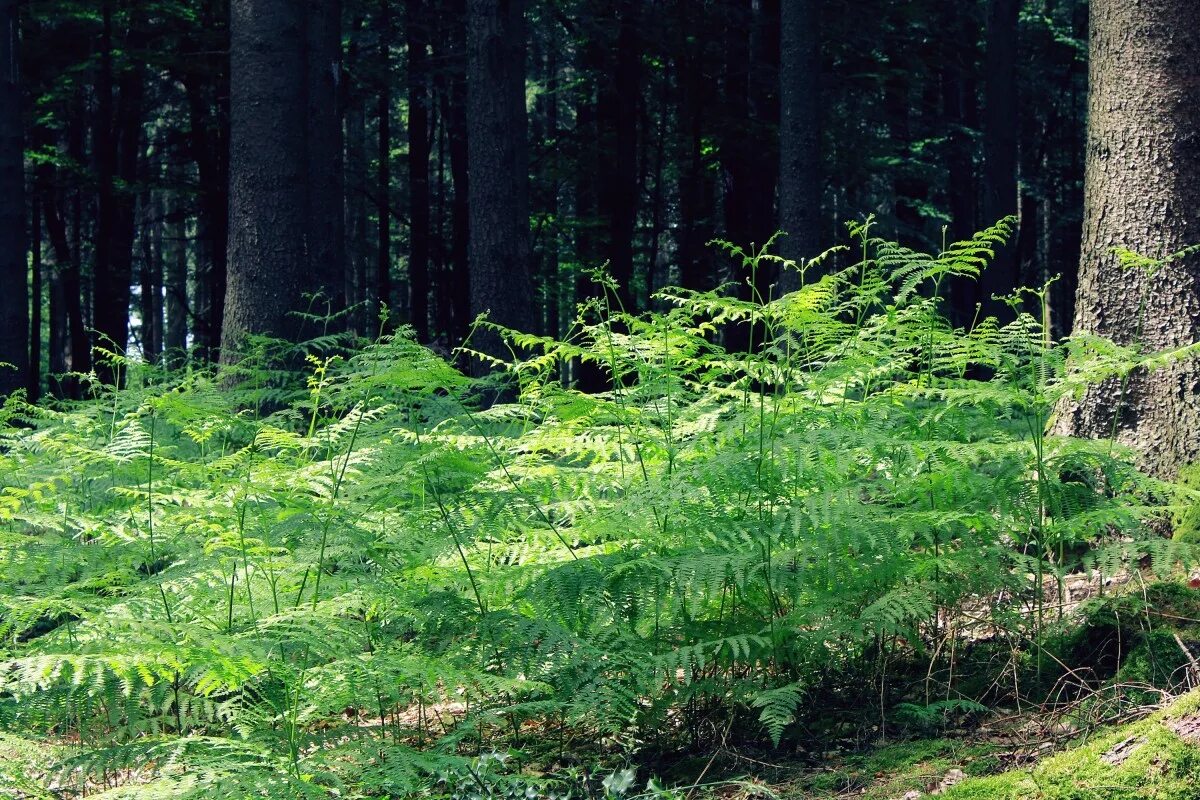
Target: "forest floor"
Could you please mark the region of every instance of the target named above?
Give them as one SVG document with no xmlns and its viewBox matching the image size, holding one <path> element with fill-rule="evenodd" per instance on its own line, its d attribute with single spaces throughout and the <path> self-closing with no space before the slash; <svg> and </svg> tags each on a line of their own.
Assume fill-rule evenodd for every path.
<svg viewBox="0 0 1200 800">
<path fill-rule="evenodd" d="M 723 800 L 849 800 L 909 800 L 936 795 L 951 800 L 1061 800 L 1158 798 L 1180 800 L 1200 797 L 1200 690 L 1195 690 L 1131 722 L 1097 728 L 1084 734 L 1061 730 L 1060 716 L 1029 713 L 1016 718 L 995 718 L 974 728 L 954 731 L 941 736 L 880 744 L 864 752 L 824 752 L 815 759 L 780 758 L 723 750 L 713 756 L 675 765 L 681 773 L 700 769 L 702 788 L 677 792 L 680 798 Z M 58 753 L 51 747 L 0 733 L 0 800 L 56 800 L 81 796 L 47 782 L 48 771 Z"/>
<path fill-rule="evenodd" d="M 712 781 L 705 790 L 681 796 L 745 800 L 773 798 L 780 800 L 912 800 L 933 796 L 956 800 L 1136 800 L 1143 798 L 1190 800 L 1200 797 L 1200 690 L 1195 690 L 1125 723 L 1099 727 L 1086 733 L 1061 731 L 1060 717 L 1029 713 L 1018 719 L 997 720 L 937 737 L 884 743 L 862 752 L 824 754 L 818 766 L 755 758 L 732 752 L 718 755 L 728 774 L 742 777 Z"/>
</svg>

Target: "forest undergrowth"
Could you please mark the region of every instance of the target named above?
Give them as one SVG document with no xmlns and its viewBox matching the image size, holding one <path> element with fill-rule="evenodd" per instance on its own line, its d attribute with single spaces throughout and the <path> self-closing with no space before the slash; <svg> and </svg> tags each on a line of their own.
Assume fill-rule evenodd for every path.
<svg viewBox="0 0 1200 800">
<path fill-rule="evenodd" d="M 851 226 L 851 243 L 803 265 L 723 244 L 748 279 L 761 269 L 800 269 L 802 289 L 779 298 L 662 290 L 654 314 L 624 314 L 607 277 L 563 341 L 504 330 L 514 355 L 488 379 L 472 379 L 399 329 L 365 343 L 330 334 L 297 346 L 256 339 L 236 368 L 167 372 L 108 353 L 126 379 L 120 390 L 91 383 L 92 400 L 31 406 L 14 396 L 4 407 L 0 467 L 0 731 L 55 747 L 40 789 L 53 797 L 108 791 L 110 797 L 628 797 L 672 792 L 650 778 L 671 761 L 737 747 L 821 750 L 821 742 L 895 737 L 1003 706 L 1086 692 L 1116 674 L 1078 671 L 1079 622 L 1061 613 L 1067 577 L 1177 572 L 1196 561 L 1196 544 L 1162 535 L 1196 506 L 1197 491 L 1145 476 L 1120 444 L 1047 435 L 1057 404 L 1094 384 L 1191 356 L 1195 347 L 1151 354 L 1084 334 L 1054 342 L 1047 331 L 1045 287 L 1011 297 L 1014 321 L 952 326 L 942 300 L 948 281 L 975 278 L 1012 227 L 1008 221 L 931 255 L 872 237 L 870 224 Z M 581 366 L 605 373 L 610 390 L 588 395 L 563 385 Z"/>
</svg>

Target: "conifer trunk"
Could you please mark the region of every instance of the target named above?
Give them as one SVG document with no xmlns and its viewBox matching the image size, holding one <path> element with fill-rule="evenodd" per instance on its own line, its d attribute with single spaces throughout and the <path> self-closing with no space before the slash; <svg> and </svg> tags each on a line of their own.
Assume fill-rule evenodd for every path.
<svg viewBox="0 0 1200 800">
<path fill-rule="evenodd" d="M 1018 17 L 1021 0 L 989 0 L 988 9 L 984 74 L 984 165 L 982 210 L 984 225 L 992 225 L 1004 217 L 1017 214 L 1018 116 L 1016 70 Z M 979 298 L 984 314 L 1001 318 L 1012 317 L 1007 305 L 993 296 L 1011 293 L 1019 282 L 1016 240 L 997 249 L 994 260 L 984 271 L 979 282 Z"/>
<path fill-rule="evenodd" d="M 408 102 L 408 152 L 410 221 L 409 232 L 409 278 L 411 322 L 419 342 L 428 342 L 430 338 L 429 317 L 430 282 L 429 277 L 430 247 L 430 142 L 429 127 L 430 105 L 430 85 L 428 71 L 428 53 L 429 21 L 423 0 L 407 0 L 406 11 Z"/>
<path fill-rule="evenodd" d="M 819 49 L 817 4 L 812 0 L 784 0 L 781 4 L 780 49 L 780 174 L 779 227 L 786 235 L 779 247 L 782 255 L 799 263 L 802 259 L 816 257 L 819 246 L 818 225 L 821 192 L 819 115 L 820 109 L 819 84 Z M 785 292 L 798 288 L 799 274 L 788 269 L 780 277 L 780 291 Z"/>
<path fill-rule="evenodd" d="M 1200 257 L 1193 255 L 1170 263 L 1150 278 L 1142 272 L 1122 269 L 1110 249 L 1121 246 L 1149 256 L 1163 256 L 1200 242 L 1200 33 L 1192 0 L 1094 0 L 1091 7 L 1088 121 L 1083 238 L 1075 321 L 1075 333 L 1094 333 L 1152 350 L 1176 347 L 1200 340 Z M 1113 379 L 1089 391 L 1080 401 L 1060 408 L 1058 432 L 1104 438 L 1112 435 L 1139 450 L 1145 467 L 1166 477 L 1200 456 L 1200 362 L 1194 359 L 1150 374 L 1133 373 L 1125 386 Z"/>
<path fill-rule="evenodd" d="M 21 93 L 17 67 L 18 21 L 16 0 L 0 0 L 0 281 L 4 287 L 0 294 L 0 359 L 16 368 L 0 367 L 0 397 L 27 385 L 29 331 L 25 233 L 23 139 L 21 125 Z"/>
<path fill-rule="evenodd" d="M 467 105 L 470 230 L 469 235 L 470 293 L 472 315 L 488 312 L 491 322 L 517 329 L 528 328 L 533 317 L 529 230 L 528 163 L 525 100 L 525 25 L 523 0 L 468 0 L 468 101 Z M 497 334 L 480 328 L 472 346 L 501 358 L 508 353 Z"/>
</svg>

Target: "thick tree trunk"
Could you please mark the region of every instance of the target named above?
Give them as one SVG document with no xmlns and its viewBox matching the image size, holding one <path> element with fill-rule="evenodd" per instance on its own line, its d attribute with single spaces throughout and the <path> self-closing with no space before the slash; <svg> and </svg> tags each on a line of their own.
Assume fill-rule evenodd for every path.
<svg viewBox="0 0 1200 800">
<path fill-rule="evenodd" d="M 1200 256 L 1194 255 L 1169 263 L 1152 276 L 1120 267 L 1110 248 L 1125 247 L 1149 256 L 1163 256 L 1200 242 L 1200 36 L 1191 0 L 1093 0 L 1091 7 L 1088 123 L 1083 240 L 1074 330 L 1103 335 L 1122 343 L 1138 342 L 1146 351 L 1175 347 L 1200 340 Z M 1150 374 L 1133 373 L 1125 386 L 1114 380 L 1090 390 L 1080 402 L 1060 409 L 1058 431 L 1078 435 L 1116 438 L 1137 448 L 1147 469 L 1166 477 L 1200 456 L 1200 362 L 1193 359 Z"/>
<path fill-rule="evenodd" d="M 28 385 L 29 326 L 27 265 L 26 261 L 23 147 L 20 82 L 17 69 L 18 21 L 16 0 L 0 0 L 0 280 L 5 288 L 0 293 L 0 361 L 13 366 L 0 366 L 0 397 Z"/>
<path fill-rule="evenodd" d="M 429 274 L 430 246 L 430 136 L 429 132 L 430 92 L 428 61 L 429 20 L 423 0 L 407 0 L 406 9 L 408 104 L 407 130 L 409 147 L 408 153 L 410 222 L 409 231 L 409 265 L 410 317 L 418 342 L 430 341 L 429 314 L 430 279 Z"/>
<path fill-rule="evenodd" d="M 491 322 L 517 329 L 527 329 L 533 320 L 530 263 L 527 137 L 525 103 L 525 25 L 523 0 L 468 0 L 468 100 L 467 107 L 470 228 L 469 247 L 471 313 L 488 312 Z M 507 350 L 497 334 L 481 328 L 472 343 L 475 348 L 497 357 L 507 357 Z M 475 369 L 488 369 L 476 362 Z"/>
<path fill-rule="evenodd" d="M 800 264 L 804 259 L 816 257 L 819 246 L 819 216 L 821 192 L 820 147 L 819 41 L 817 4 L 812 0 L 785 0 L 781 3 L 780 50 L 780 172 L 779 209 L 780 229 L 787 234 L 780 246 L 780 254 Z M 780 292 L 792 291 L 799 286 L 799 273 L 788 269 L 780 277 Z"/>
<path fill-rule="evenodd" d="M 1016 74 L 1018 18 L 1021 0 L 988 0 L 984 75 L 983 168 L 983 224 L 992 225 L 1004 217 L 1018 214 L 1017 174 L 1018 162 L 1018 115 Z M 1016 241 L 998 248 L 994 261 L 984 270 L 979 282 L 979 298 L 985 316 L 995 316 L 1003 320 L 1011 318 L 1011 312 L 1004 302 L 993 298 L 997 295 L 1010 294 L 1020 282 Z"/>
<path fill-rule="evenodd" d="M 340 74 L 339 3 L 284 0 L 233 0 L 231 11 L 230 223 L 227 288 L 220 360 L 231 363 L 246 334 L 261 333 L 292 340 L 323 331 L 302 326 L 294 312 L 310 310 L 316 313 L 341 310 L 343 280 L 343 261 L 340 121 L 336 89 Z M 314 290 L 322 293 L 327 301 L 310 304 L 303 295 Z"/>
</svg>

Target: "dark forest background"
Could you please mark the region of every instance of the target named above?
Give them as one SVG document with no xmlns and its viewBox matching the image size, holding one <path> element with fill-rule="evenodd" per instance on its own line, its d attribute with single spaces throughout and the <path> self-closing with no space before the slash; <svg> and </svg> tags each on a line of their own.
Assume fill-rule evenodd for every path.
<svg viewBox="0 0 1200 800">
<path fill-rule="evenodd" d="M 19 58 L 26 158 L 25 216 L 29 259 L 4 277 L 11 284 L 26 268 L 31 296 L 29 392 L 71 395 L 79 386 L 61 374 L 91 371 L 94 346 L 112 347 L 173 364 L 216 359 L 224 326 L 296 337 L 297 306 L 322 316 L 348 309 L 333 325 L 372 336 L 381 302 L 423 342 L 458 346 L 478 311 L 523 330 L 558 336 L 594 289 L 586 270 L 606 264 L 629 310 L 646 309 L 659 286 L 709 289 L 742 278 L 709 241 L 762 244 L 779 228 L 793 233 L 780 246 L 787 256 L 811 257 L 844 239 L 844 222 L 875 214 L 878 235 L 933 250 L 1010 214 L 1019 216 L 1019 234 L 979 283 L 951 287 L 956 316 L 969 323 L 978 302 L 994 313 L 993 294 L 1062 274 L 1051 292 L 1054 333 L 1069 330 L 1079 254 L 1086 91 L 1087 4 L 1081 0 L 855 1 L 761 0 L 538 0 L 485 3 L 462 0 L 349 0 L 307 3 L 256 0 L 34 0 L 21 4 Z M 470 244 L 469 227 L 519 224 L 528 194 L 528 240 Z M 245 283 L 230 280 L 241 259 L 254 260 Z M 523 109 L 500 86 L 518 86 L 523 73 Z M 231 120 L 245 131 L 231 149 Z M 469 176 L 479 183 L 472 209 Z M 528 185 L 510 176 L 527 169 Z"/>
</svg>

